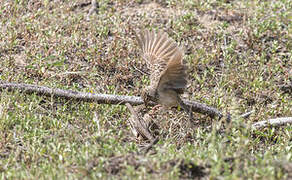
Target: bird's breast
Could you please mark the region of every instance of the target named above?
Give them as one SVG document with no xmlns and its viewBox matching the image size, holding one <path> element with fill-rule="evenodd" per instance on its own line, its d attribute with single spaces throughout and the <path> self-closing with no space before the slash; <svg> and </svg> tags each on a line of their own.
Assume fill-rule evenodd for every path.
<svg viewBox="0 0 292 180">
<path fill-rule="evenodd" d="M 171 107 L 179 105 L 178 104 L 178 95 L 175 91 L 171 90 L 166 90 L 162 91 L 158 91 L 158 103 L 167 107 Z"/>
</svg>

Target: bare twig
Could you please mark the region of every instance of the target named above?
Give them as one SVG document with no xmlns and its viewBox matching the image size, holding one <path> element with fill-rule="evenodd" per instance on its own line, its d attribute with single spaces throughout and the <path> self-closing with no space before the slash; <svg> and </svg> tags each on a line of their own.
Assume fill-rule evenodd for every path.
<svg viewBox="0 0 292 180">
<path fill-rule="evenodd" d="M 244 118 L 244 119 L 248 118 L 251 114 L 255 112 L 253 109 L 252 111 L 250 111 L 239 116 L 239 118 Z"/>
<path fill-rule="evenodd" d="M 11 83 L 0 81 L 0 90 L 7 89 L 8 91 L 17 90 L 30 94 L 35 93 L 41 95 L 52 97 L 57 97 L 72 100 L 76 100 L 88 102 L 96 102 L 102 104 L 123 104 L 129 103 L 132 105 L 137 105 L 144 104 L 143 98 L 135 96 L 118 95 L 100 94 L 96 94 L 83 92 L 79 92 L 70 90 L 66 90 L 55 88 L 51 88 L 43 86 L 32 85 L 20 83 Z M 223 116 L 222 113 L 215 108 L 207 106 L 207 105 L 193 101 L 183 100 L 185 104 L 191 107 L 192 111 L 200 113 L 205 114 L 211 117 L 217 116 L 220 118 Z M 151 102 L 147 105 L 153 106 L 158 103 Z"/>
<path fill-rule="evenodd" d="M 137 113 L 132 106 L 128 103 L 125 104 L 131 113 L 133 118 L 129 118 L 131 124 L 142 137 L 151 141 L 154 139 L 154 138 L 148 130 L 144 125 L 146 123 L 141 123 L 141 119 L 139 118 Z"/>
<path fill-rule="evenodd" d="M 206 105 L 198 102 L 187 100 L 183 100 L 185 104 L 189 106 L 190 108 L 191 106 L 192 111 L 204 114 L 206 114 L 213 118 L 213 117 L 218 116 L 220 118 L 224 117 L 223 116 L 223 114 L 218 110 L 217 109 Z"/>
<path fill-rule="evenodd" d="M 252 128 L 256 129 L 264 127 L 273 126 L 279 126 L 287 124 L 292 124 L 292 117 L 281 117 L 283 118 L 278 118 L 266 120 L 267 121 L 262 121 L 252 124 Z"/>
</svg>

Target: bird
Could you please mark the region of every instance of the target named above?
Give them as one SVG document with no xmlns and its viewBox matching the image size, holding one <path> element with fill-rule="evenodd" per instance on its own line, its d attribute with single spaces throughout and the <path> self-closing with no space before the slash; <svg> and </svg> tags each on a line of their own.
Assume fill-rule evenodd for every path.
<svg viewBox="0 0 292 180">
<path fill-rule="evenodd" d="M 192 112 L 189 106 L 185 104 L 182 100 L 180 96 L 186 88 L 187 82 L 187 73 L 186 75 L 187 66 L 183 62 L 183 58 L 184 54 L 183 50 L 179 47 L 173 39 L 168 36 L 168 34 L 161 30 L 159 30 L 156 32 L 147 30 L 136 32 L 136 38 L 139 46 L 142 52 L 142 57 L 146 62 L 147 66 L 150 71 L 150 85 L 142 90 L 141 95 L 146 106 L 151 100 L 161 105 L 165 108 L 169 108 L 179 106 L 185 111 L 189 114 L 190 119 L 192 119 Z"/>
</svg>

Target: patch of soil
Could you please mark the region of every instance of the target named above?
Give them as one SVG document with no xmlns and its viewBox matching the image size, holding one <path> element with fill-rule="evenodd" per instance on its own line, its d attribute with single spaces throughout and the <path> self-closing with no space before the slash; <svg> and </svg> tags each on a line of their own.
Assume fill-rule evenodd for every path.
<svg viewBox="0 0 292 180">
<path fill-rule="evenodd" d="M 175 159 L 168 161 L 165 165 L 168 170 L 171 167 L 175 167 L 176 165 L 179 169 L 180 175 L 179 177 L 183 179 L 200 179 L 204 177 L 205 179 L 208 174 L 205 167 L 204 166 L 196 165 L 192 162 L 187 162 L 186 160 L 182 159 Z"/>
<path fill-rule="evenodd" d="M 128 154 L 130 155 L 125 155 L 115 156 L 109 159 L 107 163 L 105 164 L 104 168 L 106 172 L 110 174 L 115 175 L 119 174 L 124 168 L 125 170 L 127 166 L 132 166 L 136 169 L 137 169 L 141 166 L 146 166 L 146 168 L 148 172 L 149 173 L 153 172 L 153 169 L 146 163 L 139 160 L 138 157 L 133 154 Z"/>
<path fill-rule="evenodd" d="M 168 161 L 164 164 L 162 165 L 161 169 L 154 170 L 155 165 L 147 161 L 143 160 L 140 156 L 133 154 L 127 154 L 129 155 L 125 155 L 115 156 L 111 158 L 105 163 L 104 168 L 107 173 L 114 175 L 122 174 L 122 171 L 128 167 L 126 166 L 133 166 L 136 171 L 139 167 L 145 167 L 148 173 L 153 173 L 157 174 L 164 173 L 172 171 L 175 167 L 178 167 L 180 173 L 179 177 L 183 179 L 196 179 L 207 178 L 208 174 L 207 169 L 203 166 L 197 165 L 192 162 L 189 162 L 183 159 L 175 159 Z"/>
</svg>

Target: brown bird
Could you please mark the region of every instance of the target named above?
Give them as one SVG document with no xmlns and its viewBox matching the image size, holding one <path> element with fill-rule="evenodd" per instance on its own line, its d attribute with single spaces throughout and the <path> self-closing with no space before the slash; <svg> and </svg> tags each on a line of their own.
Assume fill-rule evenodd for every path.
<svg viewBox="0 0 292 180">
<path fill-rule="evenodd" d="M 137 34 L 137 40 L 140 47 L 142 51 L 142 56 L 150 70 L 150 86 L 149 86 L 143 90 L 142 95 L 144 102 L 147 106 L 148 101 L 153 101 L 166 107 L 181 106 L 190 116 L 192 119 L 192 113 L 187 105 L 181 100 L 180 96 L 184 91 L 186 87 L 187 83 L 186 76 L 186 71 L 187 67 L 183 63 L 183 57 L 184 53 L 182 49 L 178 47 L 176 43 L 164 32 L 158 30 L 158 34 L 153 31 L 146 30 Z"/>
</svg>

